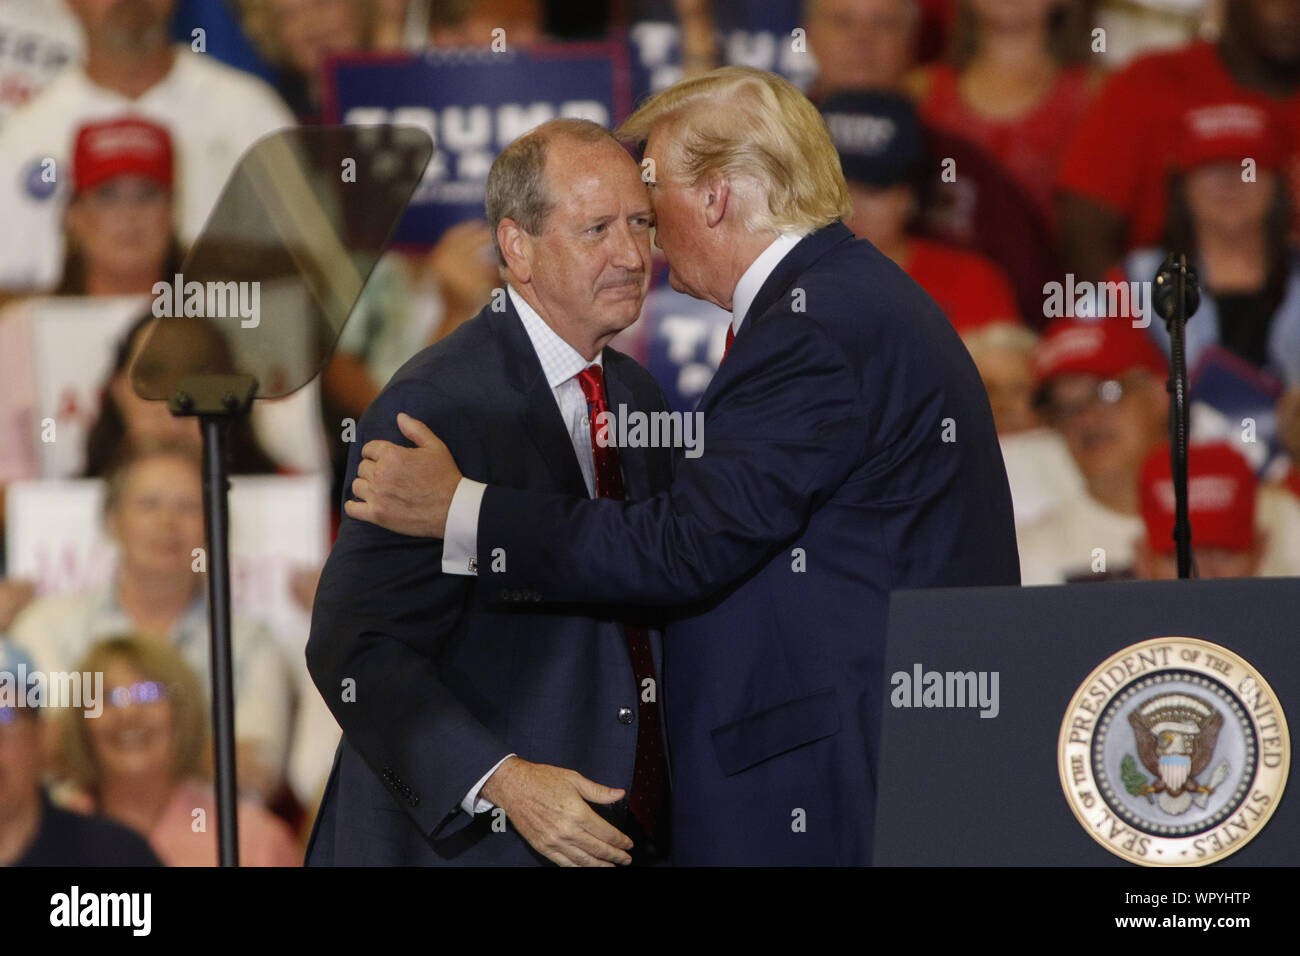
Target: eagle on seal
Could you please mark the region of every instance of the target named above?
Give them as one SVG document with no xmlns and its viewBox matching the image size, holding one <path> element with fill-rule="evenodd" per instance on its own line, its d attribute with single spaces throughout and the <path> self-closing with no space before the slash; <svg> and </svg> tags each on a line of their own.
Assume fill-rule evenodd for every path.
<svg viewBox="0 0 1300 956">
<path fill-rule="evenodd" d="M 1211 794 L 1215 786 L 1202 786 L 1196 778 L 1205 771 L 1213 755 L 1223 720 L 1222 714 L 1203 699 L 1189 694 L 1171 693 L 1155 697 L 1130 712 L 1128 719 L 1134 731 L 1137 750 L 1142 764 L 1156 779 L 1138 790 L 1137 795 L 1164 794 L 1176 799 L 1185 794 Z M 1186 808 L 1186 801 L 1178 800 L 1182 807 L 1178 812 Z M 1168 801 L 1161 799 L 1162 807 Z"/>
</svg>

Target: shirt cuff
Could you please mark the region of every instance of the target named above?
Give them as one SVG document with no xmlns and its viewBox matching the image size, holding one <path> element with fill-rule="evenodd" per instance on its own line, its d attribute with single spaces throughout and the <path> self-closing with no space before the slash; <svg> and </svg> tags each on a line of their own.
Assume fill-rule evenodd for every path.
<svg viewBox="0 0 1300 956">
<path fill-rule="evenodd" d="M 502 758 L 482 777 L 466 795 L 460 806 L 470 816 L 486 812 L 494 808 L 495 804 L 478 796 L 481 789 L 504 761 L 517 754 L 511 753 Z"/>
<path fill-rule="evenodd" d="M 442 570 L 445 574 L 462 575 L 477 575 L 477 532 L 480 507 L 486 484 L 462 477 L 454 493 L 448 512 L 443 543 Z"/>
</svg>

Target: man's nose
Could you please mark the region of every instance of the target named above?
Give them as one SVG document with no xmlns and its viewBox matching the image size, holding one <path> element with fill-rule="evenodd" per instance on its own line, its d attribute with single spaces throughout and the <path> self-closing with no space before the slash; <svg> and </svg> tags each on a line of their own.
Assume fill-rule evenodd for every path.
<svg viewBox="0 0 1300 956">
<path fill-rule="evenodd" d="M 631 270 L 641 270 L 644 266 L 642 252 L 637 240 L 627 223 L 623 222 L 615 231 L 614 246 L 611 252 L 611 265 Z"/>
</svg>

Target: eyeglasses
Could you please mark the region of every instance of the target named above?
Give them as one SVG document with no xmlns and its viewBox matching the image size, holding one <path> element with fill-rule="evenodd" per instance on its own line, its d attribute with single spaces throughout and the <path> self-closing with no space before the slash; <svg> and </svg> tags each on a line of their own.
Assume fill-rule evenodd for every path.
<svg viewBox="0 0 1300 956">
<path fill-rule="evenodd" d="M 1135 383 L 1131 381 L 1126 385 L 1121 379 L 1107 379 L 1097 383 L 1094 388 L 1080 397 L 1062 401 L 1054 397 L 1050 398 L 1047 404 L 1047 408 L 1051 416 L 1059 421 L 1065 421 L 1075 418 L 1098 404 L 1113 406 L 1120 402 L 1125 395 L 1132 391 Z"/>
<path fill-rule="evenodd" d="M 153 681 L 142 681 L 127 685 L 119 686 L 111 689 L 107 696 L 109 706 L 120 709 L 132 704 L 139 705 L 156 703 L 168 698 L 169 694 L 166 685 Z"/>
</svg>

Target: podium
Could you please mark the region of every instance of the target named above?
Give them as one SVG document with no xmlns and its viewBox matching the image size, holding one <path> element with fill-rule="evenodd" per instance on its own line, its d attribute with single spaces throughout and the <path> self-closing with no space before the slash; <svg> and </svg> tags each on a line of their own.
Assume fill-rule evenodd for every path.
<svg viewBox="0 0 1300 956">
<path fill-rule="evenodd" d="M 1300 578 L 1079 584 L 1059 587 L 948 589 L 896 592 L 891 597 L 879 759 L 874 861 L 879 866 L 1196 866 L 1294 866 L 1300 859 L 1300 793 L 1287 784 L 1291 750 L 1285 719 L 1300 720 Z"/>
</svg>

